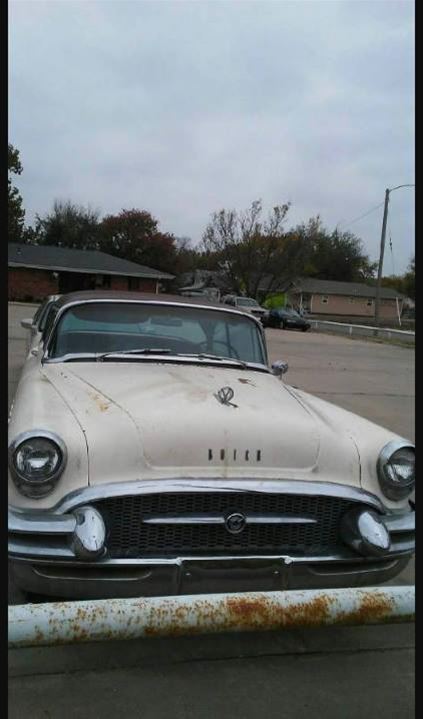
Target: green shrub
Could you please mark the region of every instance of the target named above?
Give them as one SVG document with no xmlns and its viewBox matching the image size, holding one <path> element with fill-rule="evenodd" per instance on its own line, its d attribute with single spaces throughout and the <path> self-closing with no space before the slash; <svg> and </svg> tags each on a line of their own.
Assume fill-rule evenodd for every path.
<svg viewBox="0 0 423 719">
<path fill-rule="evenodd" d="M 268 297 L 266 299 L 262 304 L 267 309 L 273 309 L 285 306 L 286 302 L 286 296 L 283 292 L 278 294 L 275 294 Z"/>
</svg>

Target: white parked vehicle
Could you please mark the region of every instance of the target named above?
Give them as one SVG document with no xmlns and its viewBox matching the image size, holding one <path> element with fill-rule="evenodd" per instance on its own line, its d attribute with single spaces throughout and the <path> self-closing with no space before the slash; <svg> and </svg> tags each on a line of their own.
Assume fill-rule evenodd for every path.
<svg viewBox="0 0 423 719">
<path fill-rule="evenodd" d="M 67 597 L 149 596 L 210 592 L 363 585 L 386 581 L 400 572 L 414 553 L 414 444 L 379 426 L 282 382 L 287 365 L 280 360 L 269 368 L 263 326 L 250 314 L 199 299 L 129 293 L 83 292 L 60 297 L 54 304 L 37 349 L 28 355 L 18 387 L 9 424 L 9 555 L 16 584 L 28 592 Z"/>
<path fill-rule="evenodd" d="M 249 312 L 261 320 L 267 315 L 267 310 L 259 305 L 259 303 L 253 298 L 243 296 L 227 295 L 222 298 L 222 303 L 228 305 L 245 312 Z"/>
</svg>

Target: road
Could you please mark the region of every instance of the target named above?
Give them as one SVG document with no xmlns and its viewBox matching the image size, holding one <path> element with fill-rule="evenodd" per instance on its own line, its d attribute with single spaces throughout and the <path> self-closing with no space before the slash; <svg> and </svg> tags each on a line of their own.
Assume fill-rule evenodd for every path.
<svg viewBox="0 0 423 719">
<path fill-rule="evenodd" d="M 408 719 L 414 716 L 414 625 L 372 627 L 338 627 L 278 632 L 151 640 L 43 649 L 9 651 L 9 717 L 15 719 L 30 715 L 35 719 L 114 717 L 121 715 L 159 719 L 172 715 L 176 719 L 227 717 L 234 719 L 317 717 L 328 719 L 358 719 L 378 713 L 386 719 Z M 387 427 L 408 438 L 414 438 L 414 353 L 411 349 L 315 333 L 304 334 L 292 331 L 266 330 L 270 359 L 286 359 L 290 367 L 286 381 Z M 9 404 L 13 396 L 24 356 L 24 333 L 19 324 L 20 319 L 31 315 L 35 310 L 26 306 L 9 306 Z M 396 583 L 414 583 L 414 563 L 398 579 Z"/>
</svg>

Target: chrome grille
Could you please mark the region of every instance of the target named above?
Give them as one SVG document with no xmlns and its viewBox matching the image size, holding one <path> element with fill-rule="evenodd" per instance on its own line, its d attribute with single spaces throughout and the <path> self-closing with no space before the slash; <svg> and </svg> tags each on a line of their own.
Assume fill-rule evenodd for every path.
<svg viewBox="0 0 423 719">
<path fill-rule="evenodd" d="M 103 515 L 107 529 L 107 546 L 109 556 L 113 558 L 137 558 L 153 556 L 172 557 L 183 554 L 193 556 L 245 553 L 256 554 L 287 553 L 298 554 L 320 554 L 336 548 L 340 543 L 338 528 L 341 516 L 353 505 L 351 501 L 337 497 L 233 492 L 183 492 L 115 497 L 99 500 L 93 504 Z M 172 517 L 180 515 L 217 514 L 225 517 L 234 512 L 261 515 L 265 520 L 266 515 L 300 515 L 314 518 L 317 522 L 302 524 L 247 524 L 241 534 L 230 534 L 224 524 L 171 524 Z M 158 515 L 162 518 L 160 524 L 148 523 L 148 519 Z M 166 516 L 171 521 L 166 525 Z"/>
</svg>

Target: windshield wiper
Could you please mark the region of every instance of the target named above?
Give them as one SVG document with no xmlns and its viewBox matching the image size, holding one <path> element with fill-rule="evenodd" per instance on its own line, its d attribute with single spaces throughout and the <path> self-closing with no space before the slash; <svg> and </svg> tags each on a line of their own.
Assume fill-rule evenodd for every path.
<svg viewBox="0 0 423 719">
<path fill-rule="evenodd" d="M 242 360 L 236 358 L 220 356 L 204 353 L 174 353 L 178 356 L 186 357 L 190 358 L 194 358 L 214 360 L 223 362 L 228 361 L 244 368 L 244 369 L 248 368 L 248 363 Z"/>
<path fill-rule="evenodd" d="M 96 355 L 96 361 L 102 361 L 106 358 L 110 356 L 119 355 L 148 355 L 152 354 L 154 355 L 173 354 L 171 350 L 167 348 L 138 348 L 140 349 L 123 350 L 119 350 L 111 351 L 104 353 Z"/>
<path fill-rule="evenodd" d="M 95 356 L 96 361 L 103 361 L 105 358 L 113 356 L 130 355 L 139 355 L 143 356 L 148 355 L 171 355 L 177 357 L 184 357 L 188 358 L 210 360 L 222 362 L 230 362 L 245 369 L 248 369 L 248 363 L 236 358 L 228 357 L 224 357 L 206 353 L 184 353 L 174 352 L 167 348 L 141 348 L 139 349 L 123 350 L 121 351 L 117 350 L 99 354 Z"/>
</svg>

